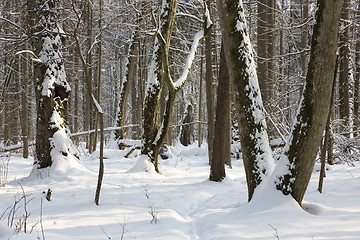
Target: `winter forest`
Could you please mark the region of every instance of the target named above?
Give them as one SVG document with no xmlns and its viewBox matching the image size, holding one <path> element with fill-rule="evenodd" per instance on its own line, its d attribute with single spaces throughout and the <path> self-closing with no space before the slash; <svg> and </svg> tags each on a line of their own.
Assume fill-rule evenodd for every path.
<svg viewBox="0 0 360 240">
<path fill-rule="evenodd" d="M 360 44 L 360 0 L 354 0 L 95 0 L 1 0 L 0 8 L 0 240 L 157 239 L 195 240 L 284 239 L 360 239 L 360 118 L 359 114 Z"/>
</svg>

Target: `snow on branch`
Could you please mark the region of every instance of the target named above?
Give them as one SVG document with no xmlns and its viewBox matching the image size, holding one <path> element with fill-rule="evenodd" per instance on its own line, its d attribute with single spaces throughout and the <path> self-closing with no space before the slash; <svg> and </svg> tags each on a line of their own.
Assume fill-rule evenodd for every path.
<svg viewBox="0 0 360 240">
<path fill-rule="evenodd" d="M 181 75 L 177 81 L 173 83 L 175 90 L 177 90 L 181 88 L 184 84 L 187 78 L 189 73 L 192 66 L 193 61 L 195 57 L 198 46 L 200 41 L 204 36 L 204 30 L 202 30 L 197 33 L 196 34 L 194 38 L 193 44 L 192 44 L 190 53 L 187 58 L 186 61 L 184 69 Z"/>
<path fill-rule="evenodd" d="M 203 30 L 201 30 L 195 34 L 193 42 L 191 48 L 190 52 L 186 60 L 184 69 L 179 79 L 172 83 L 174 88 L 176 91 L 182 88 L 182 87 L 186 81 L 193 63 L 194 59 L 195 58 L 197 49 L 201 40 L 205 35 L 207 30 L 211 28 L 213 23 L 212 22 L 210 18 L 210 13 L 207 6 L 205 2 L 204 3 L 204 11 L 205 9 L 204 18 L 204 25 L 205 25 Z"/>
<path fill-rule="evenodd" d="M 102 108 L 92 93 L 91 96 L 94 104 L 96 107 L 97 112 L 101 114 L 103 114 L 104 113 Z"/>
</svg>

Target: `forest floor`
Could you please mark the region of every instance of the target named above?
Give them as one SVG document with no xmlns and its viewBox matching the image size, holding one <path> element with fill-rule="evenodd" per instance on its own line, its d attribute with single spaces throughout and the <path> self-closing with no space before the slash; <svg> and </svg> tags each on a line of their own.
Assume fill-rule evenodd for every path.
<svg viewBox="0 0 360 240">
<path fill-rule="evenodd" d="M 127 240 L 131 239 L 148 240 L 236 240 L 249 239 L 258 240 L 285 239 L 318 240 L 360 239 L 360 163 L 356 161 L 355 166 L 341 165 L 328 166 L 327 176 L 324 181 L 324 193 L 320 194 L 317 190 L 319 165 L 316 166 L 304 200 L 302 209 L 290 196 L 284 196 L 274 189 L 270 189 L 255 196 L 254 201 L 247 203 L 246 181 L 242 161 L 233 159 L 233 169 L 226 169 L 227 177 L 222 183 L 208 181 L 209 170 L 206 146 L 199 148 L 194 145 L 189 147 L 177 146 L 171 148 L 172 156 L 169 160 L 160 160 L 160 175 L 141 157 L 136 156 L 136 152 L 129 158 L 124 158 L 127 150 L 106 149 L 104 153 L 105 157 L 105 172 L 99 206 L 95 205 L 94 199 L 99 161 L 99 152 L 82 156 L 81 161 L 84 167 L 75 167 L 66 172 L 59 171 L 49 176 L 28 176 L 32 169 L 33 159 L 22 159 L 19 153 L 1 157 L 1 166 L 7 166 L 8 172 L 6 185 L 0 188 L 0 240 L 46 240 L 91 240 L 114 239 Z M 48 189 L 52 190 L 51 201 L 45 199 Z M 24 220 L 27 214 L 26 226 L 27 234 L 23 233 Z M 22 233 L 14 234 L 15 227 L 22 228 Z M 23 189 L 28 203 L 24 206 Z M 8 228 L 12 221 L 13 228 Z"/>
</svg>

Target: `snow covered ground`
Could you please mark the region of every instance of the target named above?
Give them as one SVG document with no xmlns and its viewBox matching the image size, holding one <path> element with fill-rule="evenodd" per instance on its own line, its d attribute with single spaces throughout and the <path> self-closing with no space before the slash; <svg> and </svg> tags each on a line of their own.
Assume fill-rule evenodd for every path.
<svg viewBox="0 0 360 240">
<path fill-rule="evenodd" d="M 85 167 L 76 167 L 67 172 L 52 172 L 50 177 L 37 178 L 29 175 L 32 168 L 33 159 L 24 159 L 14 154 L 10 156 L 9 165 L 8 182 L 5 187 L 0 187 L 0 240 L 31 240 L 35 239 L 64 240 L 138 239 L 145 240 L 201 240 L 282 239 L 317 240 L 360 239 L 360 165 L 357 161 L 355 168 L 344 165 L 330 166 L 324 184 L 324 194 L 317 193 L 318 172 L 314 171 L 303 205 L 306 211 L 301 208 L 289 197 L 285 197 L 274 190 L 263 192 L 248 204 L 244 170 L 241 160 L 233 160 L 233 169 L 227 169 L 227 179 L 220 183 L 208 181 L 209 171 L 206 147 L 199 149 L 194 145 L 189 147 L 178 146 L 172 149 L 173 158 L 160 161 L 160 176 L 143 160 L 135 156 L 128 158 L 122 157 L 128 152 L 111 149 L 105 149 L 105 174 L 100 199 L 100 205 L 96 206 L 94 202 L 95 189 L 97 184 L 98 152 L 82 157 L 81 161 Z M 27 233 L 14 234 L 14 230 L 7 227 L 9 220 L 14 219 L 14 224 L 25 215 L 23 200 L 18 203 L 15 215 L 11 217 L 10 211 L 15 201 L 23 195 L 21 185 L 27 195 L 26 211 L 30 214 L 27 220 Z M 44 192 L 52 190 L 51 201 L 46 201 Z M 7 157 L 0 157 L 1 164 L 7 161 Z"/>
</svg>

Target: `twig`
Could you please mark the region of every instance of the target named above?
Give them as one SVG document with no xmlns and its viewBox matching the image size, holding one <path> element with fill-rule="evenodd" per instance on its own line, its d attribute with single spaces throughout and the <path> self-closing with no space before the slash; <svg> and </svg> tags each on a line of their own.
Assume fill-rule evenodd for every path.
<svg viewBox="0 0 360 240">
<path fill-rule="evenodd" d="M 152 217 L 151 222 L 151 223 L 155 223 L 156 224 L 160 222 L 157 215 L 158 215 L 159 212 L 158 209 L 151 205 L 150 208 L 149 212 Z"/>
<path fill-rule="evenodd" d="M 42 236 L 43 240 L 45 240 L 44 230 L 42 220 L 43 203 L 43 199 L 41 198 L 40 214 L 40 221 L 39 219 L 42 233 Z"/>
<path fill-rule="evenodd" d="M 99 225 L 99 226 L 104 234 L 106 235 L 108 239 L 112 239 L 111 238 L 105 231 L 101 225 Z"/>
<path fill-rule="evenodd" d="M 277 240 L 280 240 L 277 229 L 270 224 L 268 224 L 275 232 L 275 234 L 273 234 L 274 238 L 275 236 Z"/>
</svg>

